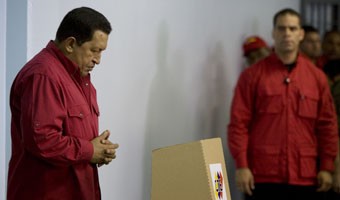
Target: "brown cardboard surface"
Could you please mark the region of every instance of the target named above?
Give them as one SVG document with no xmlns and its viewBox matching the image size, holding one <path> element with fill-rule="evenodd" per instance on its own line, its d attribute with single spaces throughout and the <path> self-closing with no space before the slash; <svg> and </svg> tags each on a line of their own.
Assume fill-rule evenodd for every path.
<svg viewBox="0 0 340 200">
<path fill-rule="evenodd" d="M 203 151 L 206 165 L 206 171 L 209 173 L 210 168 L 209 167 L 210 164 L 219 163 L 222 165 L 222 171 L 224 179 L 225 189 L 226 189 L 225 193 L 226 197 L 227 200 L 231 200 L 228 178 L 226 169 L 226 165 L 225 163 L 223 150 L 221 140 L 220 138 L 213 138 L 215 139 L 210 139 L 201 141 Z M 212 186 L 212 180 L 210 177 L 209 181 Z M 216 200 L 214 199 L 219 200 L 218 198 L 214 197 L 211 199 Z M 213 194 L 215 188 L 211 188 L 213 190 Z"/>
<path fill-rule="evenodd" d="M 215 138 L 211 139 L 203 140 L 184 144 L 181 144 L 153 150 L 152 155 L 152 179 L 151 200 L 221 200 L 215 196 L 215 190 L 210 169 L 210 164 L 220 163 L 222 170 L 226 191 L 224 194 L 226 199 L 230 200 L 230 196 L 222 146 L 220 138 Z"/>
</svg>

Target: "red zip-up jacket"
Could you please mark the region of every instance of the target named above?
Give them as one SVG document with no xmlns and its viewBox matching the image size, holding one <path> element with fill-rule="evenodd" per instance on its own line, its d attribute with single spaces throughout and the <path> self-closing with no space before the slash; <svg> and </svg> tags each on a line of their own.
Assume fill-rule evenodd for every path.
<svg viewBox="0 0 340 200">
<path fill-rule="evenodd" d="M 12 114 L 11 130 L 12 142 L 12 155 L 9 165 L 7 199 L 12 200 L 26 199 L 43 200 L 51 199 L 74 200 L 100 200 L 100 194 L 97 167 L 90 163 L 93 153 L 93 147 L 90 141 L 98 135 L 98 119 L 99 113 L 95 89 L 91 83 L 89 76 L 85 77 L 80 76 L 79 68 L 72 62 L 50 41 L 48 45 L 21 69 L 13 83 L 10 94 L 10 106 Z"/>
<path fill-rule="evenodd" d="M 290 73 L 287 68 L 278 58 L 274 52 L 273 54 L 245 70 L 241 75 L 236 86 L 231 108 L 230 122 L 228 126 L 228 143 L 231 153 L 235 160 L 237 168 L 249 167 L 252 172 L 256 183 L 282 183 L 296 185 L 317 185 L 316 174 L 321 170 L 333 171 L 334 162 L 337 152 L 338 136 L 335 110 L 327 79 L 324 73 L 303 56 L 298 56 L 296 65 Z"/>
</svg>

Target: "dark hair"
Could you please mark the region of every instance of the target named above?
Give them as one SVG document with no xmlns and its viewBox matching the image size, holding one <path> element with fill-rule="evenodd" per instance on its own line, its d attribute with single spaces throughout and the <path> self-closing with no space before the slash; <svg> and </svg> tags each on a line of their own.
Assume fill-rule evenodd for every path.
<svg viewBox="0 0 340 200">
<path fill-rule="evenodd" d="M 303 29 L 305 33 L 319 33 L 319 30 L 313 26 L 309 25 L 303 25 L 302 28 Z"/>
<path fill-rule="evenodd" d="M 111 31 L 111 26 L 109 22 L 104 15 L 95 10 L 91 8 L 85 7 L 81 7 L 72 10 L 66 14 L 61 23 L 57 31 L 56 36 L 56 41 L 60 42 L 64 40 L 69 37 L 75 37 L 78 45 L 82 45 L 83 43 L 91 40 L 94 32 L 98 30 L 102 31 L 108 35 Z"/>
<path fill-rule="evenodd" d="M 283 9 L 279 11 L 274 15 L 273 22 L 274 28 L 276 25 L 277 19 L 281 16 L 289 14 L 289 15 L 293 15 L 299 18 L 299 22 L 301 26 L 301 15 L 296 11 L 290 8 L 286 8 L 284 9 Z"/>
</svg>

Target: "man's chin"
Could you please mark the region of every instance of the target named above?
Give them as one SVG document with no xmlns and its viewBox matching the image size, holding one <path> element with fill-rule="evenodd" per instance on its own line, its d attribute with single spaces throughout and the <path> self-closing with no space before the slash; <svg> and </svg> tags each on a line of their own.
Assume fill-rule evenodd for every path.
<svg viewBox="0 0 340 200">
<path fill-rule="evenodd" d="M 91 73 L 89 72 L 82 72 L 79 74 L 83 77 L 87 76 Z"/>
</svg>

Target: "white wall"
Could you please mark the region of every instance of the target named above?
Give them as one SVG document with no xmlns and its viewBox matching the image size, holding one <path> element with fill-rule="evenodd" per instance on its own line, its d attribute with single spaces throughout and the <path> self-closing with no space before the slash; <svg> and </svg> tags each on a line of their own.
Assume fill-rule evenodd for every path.
<svg viewBox="0 0 340 200">
<path fill-rule="evenodd" d="M 6 32 L 4 31 L 0 31 L 0 87 L 0 199 L 5 199 L 5 195 L 6 171 L 6 148 L 5 144 L 6 137 L 5 132 L 6 134 L 6 125 L 5 121 L 6 115 L 6 101 L 4 97 L 6 96 L 6 67 L 5 69 L 6 63 L 6 52 L 5 54 L 6 48 Z M 0 0 L 0 29 L 2 30 L 6 30 L 6 1 L 4 0 Z"/>
<path fill-rule="evenodd" d="M 151 157 L 151 150 L 160 147 L 212 137 L 222 137 L 225 145 L 225 131 L 229 118 L 229 106 L 233 92 L 233 88 L 243 65 L 241 45 L 244 38 L 251 34 L 260 34 L 271 44 L 272 17 L 277 10 L 286 7 L 299 8 L 299 1 L 293 0 L 214 0 L 173 0 L 169 1 L 151 0 L 98 0 L 94 1 L 86 0 L 73 1 L 65 0 L 28 0 L 27 57 L 30 58 L 54 38 L 56 30 L 62 18 L 70 9 L 83 5 L 93 7 L 107 16 L 113 27 L 107 51 L 103 52 L 102 63 L 93 71 L 93 79 L 96 86 L 101 111 L 100 130 L 110 129 L 112 133 L 111 140 L 120 144 L 117 159 L 109 165 L 100 169 L 101 186 L 104 200 L 109 199 L 145 200 L 150 199 Z M 233 172 L 233 163 L 226 147 L 224 145 L 233 200 L 239 199 L 240 195 L 235 189 Z"/>
<path fill-rule="evenodd" d="M 4 130 L 3 136 L 4 140 L 0 140 L 1 141 L 5 141 L 4 147 L 6 148 L 5 155 L 5 159 L 1 153 L 0 159 L 4 159 L 6 160 L 6 164 L 4 168 L 0 168 L 0 172 L 1 172 L 5 172 L 5 176 L 3 178 L 2 173 L 0 173 L 0 180 L 7 180 L 8 163 L 10 158 L 11 150 L 10 123 L 11 115 L 10 117 L 9 102 L 9 93 L 12 82 L 16 74 L 27 60 L 27 1 L 17 0 L 13 0 L 9 1 L 5 1 L 4 7 L 0 7 L 4 9 L 4 13 L 5 20 L 5 26 L 2 32 L 6 36 L 5 47 L 4 60 L 0 60 L 5 62 L 3 71 L 6 78 L 1 79 L 1 87 L 5 88 L 4 92 L 6 95 L 2 96 L 1 100 L 5 104 L 1 104 L 4 108 L 6 114 L 5 119 L 6 124 L 2 127 L 1 131 Z"/>
</svg>

